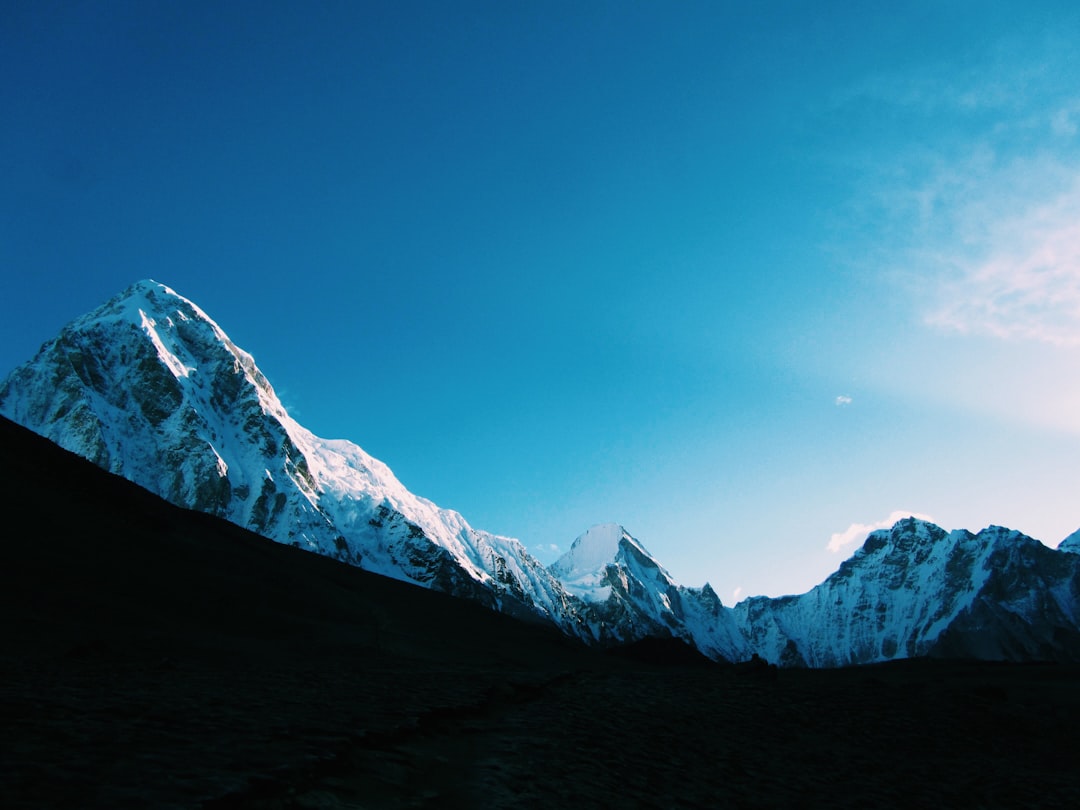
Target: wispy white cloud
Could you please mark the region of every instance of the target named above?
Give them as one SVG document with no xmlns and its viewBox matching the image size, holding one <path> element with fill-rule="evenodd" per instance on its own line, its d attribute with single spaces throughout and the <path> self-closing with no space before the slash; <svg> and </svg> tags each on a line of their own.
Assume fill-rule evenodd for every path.
<svg viewBox="0 0 1080 810">
<path fill-rule="evenodd" d="M 845 407 L 852 404 L 853 401 L 851 397 L 847 395 L 838 395 L 834 400 L 836 407 Z"/>
<path fill-rule="evenodd" d="M 1080 435 L 1080 211 L 1080 62 L 1074 44 L 1050 30 L 1040 36 L 994 44 L 946 65 L 927 65 L 865 80 L 837 100 L 842 114 L 858 121 L 899 121 L 904 125 L 894 129 L 866 124 L 840 160 L 859 178 L 848 208 L 836 222 L 843 241 L 837 248 L 878 289 L 884 315 L 891 317 L 887 340 L 868 330 L 865 355 L 859 359 L 863 383 L 903 397 L 932 401 L 957 410 L 991 414 L 1006 421 Z"/>
<path fill-rule="evenodd" d="M 939 254 L 940 267 L 935 268 L 933 303 L 926 315 L 926 323 L 942 329 L 967 334 L 982 334 L 1004 339 L 1027 339 L 1063 346 L 1080 346 L 1080 167 L 1075 168 L 1073 187 L 1042 202 L 1017 201 L 1021 207 L 1027 202 L 1027 209 L 993 218 L 982 227 L 981 247 L 973 257 L 970 250 L 957 249 Z"/>
<path fill-rule="evenodd" d="M 933 522 L 933 518 L 924 514 L 901 510 L 896 510 L 884 519 L 871 523 L 853 523 L 843 531 L 832 535 L 826 547 L 829 552 L 837 553 L 853 543 L 862 540 L 871 532 L 878 529 L 889 528 L 897 522 L 906 518 L 910 517 Z"/>
<path fill-rule="evenodd" d="M 742 586 L 737 586 L 732 593 L 732 602 L 733 604 L 738 602 L 739 598 L 743 592 Z"/>
<path fill-rule="evenodd" d="M 1076 90 L 1079 67 L 1071 45 L 1050 36 L 1043 44 L 999 44 L 960 69 L 940 65 L 868 78 L 850 90 L 843 103 L 885 106 L 919 121 L 925 136 L 894 147 L 886 160 L 876 150 L 868 157 L 873 175 L 865 207 L 878 215 L 868 224 L 881 244 L 883 264 L 914 288 L 925 323 L 941 331 L 1070 346 L 1080 345 L 1080 93 Z"/>
</svg>

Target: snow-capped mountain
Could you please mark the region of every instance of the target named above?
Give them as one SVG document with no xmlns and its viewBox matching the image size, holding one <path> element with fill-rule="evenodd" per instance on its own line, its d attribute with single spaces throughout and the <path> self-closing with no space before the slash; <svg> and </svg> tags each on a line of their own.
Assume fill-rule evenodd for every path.
<svg viewBox="0 0 1080 810">
<path fill-rule="evenodd" d="M 714 659 L 738 660 L 749 655 L 745 639 L 736 626 L 732 612 L 724 607 L 710 585 L 697 589 L 680 586 L 650 553 L 619 524 L 596 525 L 575 540 L 569 551 L 549 568 L 570 593 L 588 603 L 592 609 L 588 617 L 595 635 L 603 628 L 616 640 L 629 641 L 649 636 L 668 635 L 683 638 Z"/>
<path fill-rule="evenodd" d="M 292 544 L 375 572 L 478 601 L 496 610 L 552 623 L 571 635 L 602 645 L 660 635 L 683 638 L 714 659 L 743 660 L 754 654 L 785 665 L 831 666 L 919 655 L 1080 659 L 1080 531 L 1054 551 L 1019 533 L 993 527 L 979 533 L 949 532 L 913 518 L 876 533 L 826 581 L 802 596 L 749 598 L 733 608 L 724 607 L 711 587 L 681 587 L 643 545 L 616 523 L 592 527 L 549 569 L 533 558 L 519 541 L 474 529 L 461 515 L 409 492 L 385 465 L 349 441 L 320 439 L 290 417 L 250 355 L 236 346 L 200 308 L 164 285 L 144 280 L 67 327 L 0 385 L 0 413 L 179 505 L 217 515 L 279 542 Z"/>
<path fill-rule="evenodd" d="M 387 466 L 348 441 L 320 439 L 290 417 L 250 355 L 238 347 L 199 307 L 162 284 L 145 280 L 68 326 L 0 386 L 0 412 L 63 446 L 181 506 L 212 513 L 274 539 L 346 561 L 372 571 L 474 599 L 515 614 L 538 614 L 572 630 L 574 612 L 560 584 L 516 540 L 474 530 L 461 515 L 408 492 Z"/>
<path fill-rule="evenodd" d="M 767 659 L 784 665 L 837 666 L 927 655 L 1019 660 L 1040 658 L 1080 660 L 1080 556 L 1054 551 L 1022 533 L 992 526 L 976 534 L 961 530 L 948 532 L 928 522 L 910 518 L 868 536 L 863 546 L 824 582 L 803 595 L 777 598 L 754 597 L 739 603 L 733 610 L 751 648 Z"/>
</svg>

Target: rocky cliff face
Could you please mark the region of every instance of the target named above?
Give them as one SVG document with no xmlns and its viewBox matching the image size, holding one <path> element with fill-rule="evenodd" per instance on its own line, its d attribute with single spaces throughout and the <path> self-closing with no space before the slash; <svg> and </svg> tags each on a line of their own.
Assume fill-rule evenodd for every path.
<svg viewBox="0 0 1080 810">
<path fill-rule="evenodd" d="M 163 285 L 144 280 L 69 326 L 0 384 L 0 413 L 179 505 L 217 515 L 269 537 L 391 577 L 468 598 L 521 617 L 551 622 L 567 633 L 600 644 L 627 642 L 650 636 L 681 637 L 715 659 L 744 660 L 754 653 L 789 666 L 832 666 L 922 655 L 1080 659 L 1079 532 L 1054 551 L 1016 532 L 993 527 L 979 533 L 949 532 L 912 518 L 868 537 L 863 547 L 823 583 L 802 596 L 748 599 L 733 608 L 724 607 L 712 589 L 681 587 L 640 542 L 615 523 L 592 528 L 548 570 L 516 540 L 473 529 L 464 518 L 408 491 L 385 465 L 349 441 L 320 439 L 291 418 L 254 362 L 199 307 Z"/>
</svg>

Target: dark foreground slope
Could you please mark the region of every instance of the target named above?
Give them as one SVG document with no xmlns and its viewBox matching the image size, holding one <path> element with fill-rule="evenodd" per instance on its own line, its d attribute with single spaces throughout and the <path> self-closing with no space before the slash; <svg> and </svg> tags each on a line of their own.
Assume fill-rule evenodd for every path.
<svg viewBox="0 0 1080 810">
<path fill-rule="evenodd" d="M 1076 669 L 1047 665 L 1010 666 L 919 662 L 841 671 L 781 671 L 757 667 L 717 668 L 652 647 L 648 655 L 604 656 L 535 626 L 261 539 L 229 524 L 178 509 L 5 421 L 0 422 L 5 526 L 0 566 L 0 806 L 11 807 L 637 807 L 944 805 L 977 807 L 1080 806 L 1074 751 L 1080 701 Z"/>
</svg>

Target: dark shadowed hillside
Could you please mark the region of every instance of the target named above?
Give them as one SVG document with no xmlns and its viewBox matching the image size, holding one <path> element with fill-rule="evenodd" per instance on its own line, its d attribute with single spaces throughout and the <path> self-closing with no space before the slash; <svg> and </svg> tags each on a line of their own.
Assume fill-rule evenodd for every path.
<svg viewBox="0 0 1080 810">
<path fill-rule="evenodd" d="M 978 807 L 1080 806 L 1073 740 L 1080 715 L 1077 669 L 1053 665 L 998 665 L 916 661 L 862 669 L 778 672 L 765 664 L 715 667 L 659 643 L 617 656 L 586 650 L 553 631 L 272 542 L 204 515 L 178 509 L 4 420 L 0 425 L 5 525 L 0 580 L 3 643 L 0 664 L 0 805 L 19 808 L 258 807 L 722 807 L 923 805 Z"/>
</svg>

